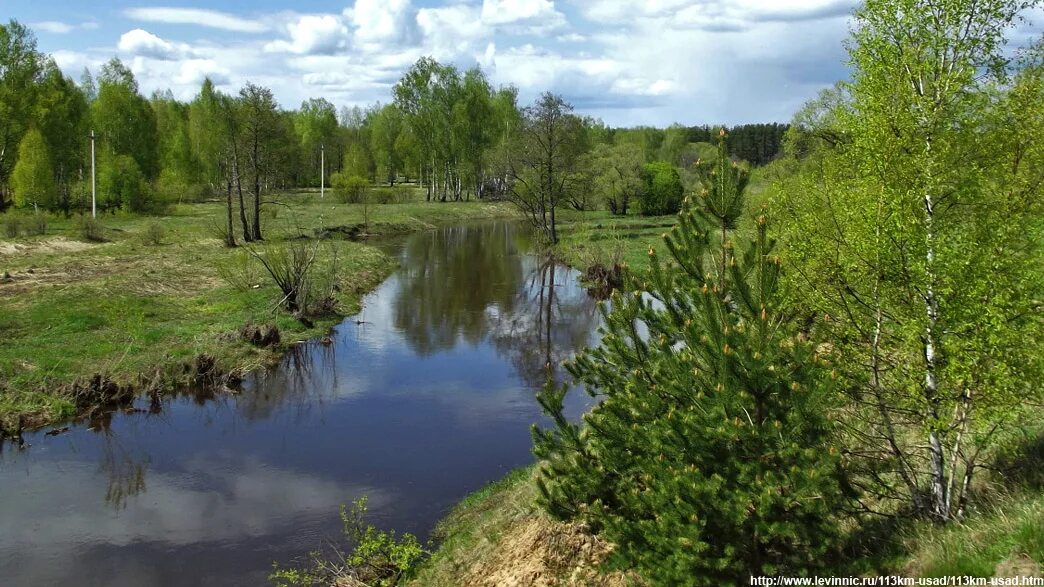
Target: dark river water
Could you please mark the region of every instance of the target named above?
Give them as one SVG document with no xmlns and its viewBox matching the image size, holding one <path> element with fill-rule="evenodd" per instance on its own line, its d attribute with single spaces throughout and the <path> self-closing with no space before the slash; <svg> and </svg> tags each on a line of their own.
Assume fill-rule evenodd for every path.
<svg viewBox="0 0 1044 587">
<path fill-rule="evenodd" d="M 6 443 L 0 454 L 0 583 L 8 587 L 52 585 L 105 586 L 214 585 L 263 585 L 274 561 L 288 564 L 339 535 L 338 507 L 366 494 L 374 524 L 427 537 L 435 522 L 466 494 L 532 460 L 529 426 L 543 420 L 534 396 L 552 365 L 595 340 L 600 315 L 569 268 L 551 266 L 530 251 L 525 233 L 510 223 L 444 228 L 382 245 L 401 258 L 401 268 L 365 299 L 363 311 L 335 328 L 332 345 L 302 344 L 275 369 L 248 379 L 240 395 L 205 399 L 188 395 L 165 399 L 157 413 L 115 414 L 110 421 L 78 426 L 61 435 L 30 434 L 24 451 Z M 571 394 L 573 416 L 584 410 L 584 394 Z"/>
</svg>

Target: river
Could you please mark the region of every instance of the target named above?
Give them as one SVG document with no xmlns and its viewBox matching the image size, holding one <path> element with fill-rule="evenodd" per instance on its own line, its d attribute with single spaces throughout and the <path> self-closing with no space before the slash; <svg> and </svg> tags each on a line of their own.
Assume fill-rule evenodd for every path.
<svg viewBox="0 0 1044 587">
<path fill-rule="evenodd" d="M 551 366 L 594 341 L 600 320 L 595 304 L 578 284 L 577 273 L 533 254 L 526 232 L 514 224 L 494 223 L 443 228 L 380 244 L 400 259 L 401 267 L 363 301 L 363 310 L 336 327 L 328 340 L 297 345 L 277 367 L 248 377 L 239 395 L 202 396 L 188 392 L 156 403 L 143 398 L 130 410 L 50 436 L 43 430 L 27 435 L 28 447 L 20 450 L 9 443 L 0 448 L 0 580 L 7 587 L 50 585 L 107 586 L 262 585 L 274 562 L 288 564 L 339 535 L 339 506 L 368 495 L 372 523 L 424 537 L 462 496 L 532 460 L 529 426 L 544 421 L 534 397 Z M 570 394 L 569 412 L 575 416 L 587 407 L 584 394 Z"/>
</svg>

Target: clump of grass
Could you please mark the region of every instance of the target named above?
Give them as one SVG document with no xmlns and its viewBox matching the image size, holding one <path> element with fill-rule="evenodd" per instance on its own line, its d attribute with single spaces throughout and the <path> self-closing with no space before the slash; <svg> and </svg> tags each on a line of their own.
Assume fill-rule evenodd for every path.
<svg viewBox="0 0 1044 587">
<path fill-rule="evenodd" d="M 21 228 L 21 220 L 17 215 L 10 213 L 4 217 L 4 233 L 7 238 L 15 238 L 20 234 Z"/>
<path fill-rule="evenodd" d="M 27 225 L 27 233 L 31 235 L 42 235 L 46 234 L 48 226 L 47 217 L 43 214 L 37 213 L 32 216 Z"/>
<path fill-rule="evenodd" d="M 146 228 L 142 235 L 144 245 L 155 246 L 161 245 L 166 233 L 165 229 L 159 224 L 155 222 L 151 222 Z"/>
<path fill-rule="evenodd" d="M 918 574 L 925 577 L 959 576 L 994 577 L 1002 565 L 1028 559 L 1037 565 L 1037 573 L 1044 565 L 1044 496 L 1010 496 L 988 511 L 981 512 L 961 524 L 953 524 L 947 527 L 925 526 L 913 537 L 915 558 Z"/>
<path fill-rule="evenodd" d="M 88 216 L 84 216 L 80 226 L 80 235 L 84 240 L 92 242 L 105 242 L 105 233 L 104 226 L 96 218 Z"/>
</svg>

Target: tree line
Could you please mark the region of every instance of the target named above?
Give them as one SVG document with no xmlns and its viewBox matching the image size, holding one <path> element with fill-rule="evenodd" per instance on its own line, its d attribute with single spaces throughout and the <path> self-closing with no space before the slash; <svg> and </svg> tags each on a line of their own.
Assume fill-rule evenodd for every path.
<svg viewBox="0 0 1044 587">
<path fill-rule="evenodd" d="M 144 97 L 131 70 L 116 57 L 93 73 L 86 69 L 78 83 L 62 73 L 51 57 L 38 51 L 32 30 L 13 20 L 0 29 L 0 210 L 14 205 L 69 213 L 86 208 L 90 195 L 90 134 L 94 131 L 97 153 L 99 207 L 103 211 L 123 208 L 143 213 L 171 202 L 225 195 L 229 204 L 228 241 L 234 232 L 251 241 L 261 236 L 259 213 L 264 191 L 357 182 L 416 182 L 424 186 L 427 200 L 456 201 L 473 197 L 529 199 L 533 186 L 560 186 L 541 206 L 546 214 L 560 204 L 582 209 L 604 207 L 627 214 L 653 171 L 644 166 L 659 162 L 678 169 L 683 180 L 694 163 L 713 150 L 706 142 L 707 127 L 611 128 L 591 117 L 578 116 L 560 99 L 570 135 L 566 165 L 545 166 L 545 174 L 568 168 L 573 177 L 532 181 L 521 162 L 534 153 L 526 115 L 537 111 L 519 106 L 517 87 L 495 87 L 478 66 L 464 71 L 430 58 L 419 59 L 394 86 L 387 104 L 339 109 L 323 98 L 306 99 L 296 111 L 282 108 L 270 89 L 249 83 L 233 94 L 221 93 L 209 79 L 204 81 L 197 96 L 187 103 L 175 99 L 169 89 Z M 779 150 L 778 136 L 785 125 L 736 126 L 731 156 L 762 164 L 772 159 Z M 662 205 L 650 214 L 677 211 Z M 530 108 L 540 109 L 543 98 Z"/>
</svg>

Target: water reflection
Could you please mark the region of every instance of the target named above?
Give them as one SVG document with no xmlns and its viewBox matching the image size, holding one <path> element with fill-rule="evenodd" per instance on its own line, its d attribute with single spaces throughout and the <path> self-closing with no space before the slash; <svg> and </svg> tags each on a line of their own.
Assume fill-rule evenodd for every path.
<svg viewBox="0 0 1044 587">
<path fill-rule="evenodd" d="M 394 322 L 417 352 L 423 355 L 452 348 L 462 340 L 474 345 L 486 338 L 491 318 L 514 312 L 516 298 L 523 275 L 522 257 L 517 246 L 518 228 L 508 224 L 457 227 L 442 231 L 434 231 L 422 238 L 412 239 L 407 243 L 401 257 L 400 285 L 394 307 Z"/>
<path fill-rule="evenodd" d="M 133 413 L 118 412 L 59 436 L 29 435 L 30 449 L 0 451 L 0 573 L 5 585 L 261 585 L 274 559 L 285 562 L 303 555 L 339 531 L 338 506 L 366 493 L 377 524 L 424 535 L 463 495 L 531 460 L 529 426 L 543 418 L 533 395 L 561 360 L 592 340 L 599 320 L 594 304 L 578 285 L 575 273 L 528 252 L 524 234 L 511 224 L 451 228 L 408 238 L 395 246 L 402 268 L 364 300 L 364 311 L 335 328 L 332 345 L 309 343 L 296 346 L 276 369 L 250 377 L 239 396 L 140 398 Z M 585 409 L 583 394 L 571 394 L 573 415 Z"/>
<path fill-rule="evenodd" d="M 527 272 L 528 277 L 516 295 L 513 312 L 499 314 L 491 330 L 492 341 L 499 353 L 510 361 L 526 384 L 534 388 L 542 386 L 549 378 L 560 379 L 559 364 L 587 343 L 599 317 L 596 306 L 583 293 L 572 271 L 550 260 L 528 257 L 527 261 L 536 265 Z"/>
</svg>

